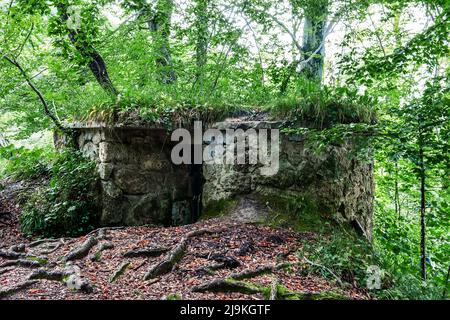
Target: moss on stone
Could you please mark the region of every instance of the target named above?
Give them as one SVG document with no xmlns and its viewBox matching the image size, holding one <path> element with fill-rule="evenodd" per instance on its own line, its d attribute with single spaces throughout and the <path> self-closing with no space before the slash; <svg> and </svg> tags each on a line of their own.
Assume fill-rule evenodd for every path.
<svg viewBox="0 0 450 320">
<path fill-rule="evenodd" d="M 260 196 L 261 200 L 262 201 L 267 204 L 271 211 L 270 215 L 261 223 L 267 225 L 274 227 L 290 228 L 296 231 L 310 231 L 324 233 L 329 232 L 333 222 L 322 214 L 314 201 L 312 196 L 305 194 L 299 196 L 287 195 L 268 195 Z"/>
<path fill-rule="evenodd" d="M 347 300 L 348 298 L 344 295 L 334 290 L 318 292 L 299 292 L 293 291 L 281 284 L 277 284 L 277 300 Z M 271 290 L 271 286 L 264 286 L 266 287 L 259 286 L 261 292 L 266 300 L 270 299 Z"/>
<path fill-rule="evenodd" d="M 207 220 L 213 218 L 221 217 L 226 215 L 230 213 L 236 206 L 237 204 L 237 200 L 235 199 L 220 199 L 222 200 L 214 201 L 210 202 L 207 207 L 204 208 L 202 213 L 200 217 L 200 220 Z"/>
<path fill-rule="evenodd" d="M 172 293 L 172 294 L 167 295 L 166 300 L 182 300 L 182 296 L 181 295 L 176 293 Z"/>
</svg>

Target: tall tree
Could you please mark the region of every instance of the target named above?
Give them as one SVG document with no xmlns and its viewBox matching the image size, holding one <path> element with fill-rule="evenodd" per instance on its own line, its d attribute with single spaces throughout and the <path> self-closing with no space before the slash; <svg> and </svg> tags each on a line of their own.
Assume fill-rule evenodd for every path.
<svg viewBox="0 0 450 320">
<path fill-rule="evenodd" d="M 81 16 L 75 17 L 71 17 L 69 10 L 71 7 L 67 1 L 57 1 L 56 5 L 60 19 L 60 25 L 55 28 L 60 34 L 67 34 L 70 41 L 81 57 L 88 66 L 97 81 L 105 90 L 113 95 L 118 95 L 118 91 L 113 84 L 108 73 L 106 64 L 101 54 L 97 51 L 92 43 L 92 35 L 91 35 L 83 29 L 85 27 L 81 20 L 77 23 L 73 24 L 69 23 L 69 19 L 81 19 Z M 90 6 L 91 13 L 95 14 L 96 9 L 95 4 Z M 71 14 L 78 14 L 76 11 Z M 89 23 L 92 23 L 93 18 Z"/>
<path fill-rule="evenodd" d="M 322 82 L 323 75 L 325 51 L 325 47 L 324 43 L 325 39 L 325 26 L 328 13 L 329 0 L 313 0 L 299 1 L 295 0 L 292 2 L 300 2 L 300 4 L 303 8 L 304 16 L 303 39 L 302 44 L 303 59 L 306 63 L 302 64 L 301 74 L 306 78 L 318 82 Z"/>
<path fill-rule="evenodd" d="M 173 66 L 172 56 L 170 50 L 169 38 L 171 29 L 171 18 L 174 4 L 172 0 L 158 0 L 156 4 L 155 10 L 151 10 L 148 17 L 147 24 L 153 35 L 153 41 L 155 46 L 156 62 L 157 66 L 160 67 L 161 77 L 162 83 L 167 84 L 173 83 L 177 80 L 177 76 Z"/>
<path fill-rule="evenodd" d="M 174 3 L 173 0 L 156 0 L 152 1 L 140 0 L 126 0 L 120 5 L 127 10 L 135 12 L 140 20 L 141 18 L 145 23 L 149 31 L 151 32 L 156 65 L 160 76 L 158 80 L 164 84 L 169 84 L 173 83 L 178 79 L 173 64 L 172 55 L 170 49 L 170 43 L 169 39 L 171 31 L 171 20 L 174 7 Z"/>
<path fill-rule="evenodd" d="M 208 5 L 210 0 L 195 0 L 195 30 L 197 39 L 196 44 L 196 82 L 200 81 L 201 83 L 204 70 L 204 68 L 207 62 L 208 36 Z"/>
</svg>

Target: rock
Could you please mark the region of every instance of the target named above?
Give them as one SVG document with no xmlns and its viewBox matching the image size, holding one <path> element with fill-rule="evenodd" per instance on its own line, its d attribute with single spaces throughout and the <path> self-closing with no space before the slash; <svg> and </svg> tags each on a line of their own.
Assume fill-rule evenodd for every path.
<svg viewBox="0 0 450 320">
<path fill-rule="evenodd" d="M 66 280 L 64 280 L 65 283 L 69 289 L 79 291 L 86 293 L 91 293 L 93 292 L 93 288 L 90 284 L 89 282 L 75 274 L 71 274 Z"/>
<path fill-rule="evenodd" d="M 114 169 L 114 165 L 109 163 L 100 163 L 98 166 L 98 170 L 100 178 L 103 180 L 108 180 L 111 176 L 112 173 Z"/>
<path fill-rule="evenodd" d="M 110 181 L 102 181 L 102 187 L 104 194 L 105 194 L 109 197 L 113 198 L 117 198 L 121 197 L 123 192 L 122 191 L 117 185 Z"/>
</svg>

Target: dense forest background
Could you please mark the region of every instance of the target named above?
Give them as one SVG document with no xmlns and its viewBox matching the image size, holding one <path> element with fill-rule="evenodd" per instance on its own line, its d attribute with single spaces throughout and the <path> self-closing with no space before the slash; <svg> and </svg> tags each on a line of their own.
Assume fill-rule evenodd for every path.
<svg viewBox="0 0 450 320">
<path fill-rule="evenodd" d="M 378 294 L 383 298 L 442 298 L 448 295 L 450 236 L 450 167 L 449 46 L 448 39 L 450 4 L 447 0 L 352 1 L 348 0 L 230 0 L 156 0 L 94 1 L 72 0 L 0 0 L 0 176 L 18 179 L 33 179 L 45 173 L 52 177 L 47 198 L 55 215 L 62 210 L 84 210 L 87 199 L 69 204 L 59 201 L 55 194 L 73 185 L 71 178 L 91 166 L 76 158 L 58 154 L 52 146 L 52 130 L 69 131 L 67 123 L 90 119 L 111 121 L 122 115 L 135 114 L 148 121 L 184 114 L 228 113 L 238 110 L 261 110 L 289 120 L 309 119 L 318 124 L 308 131 L 322 142 L 341 140 L 350 135 L 357 136 L 364 150 L 375 157 L 376 193 L 372 255 L 386 275 L 385 290 Z M 362 256 L 348 260 L 348 246 L 356 247 L 358 243 L 341 243 L 337 240 L 314 251 L 319 262 L 337 266 L 353 263 L 352 268 L 367 271 Z M 36 202 L 34 198 L 22 223 L 25 233 L 46 230 L 34 216 Z M 59 179 L 58 169 L 68 173 Z M 87 185 L 89 181 L 82 180 L 78 185 Z"/>
</svg>

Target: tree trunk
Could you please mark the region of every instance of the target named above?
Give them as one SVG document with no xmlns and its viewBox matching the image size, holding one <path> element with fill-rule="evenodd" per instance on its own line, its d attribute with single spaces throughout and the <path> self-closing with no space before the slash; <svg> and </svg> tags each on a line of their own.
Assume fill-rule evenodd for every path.
<svg viewBox="0 0 450 320">
<path fill-rule="evenodd" d="M 149 29 L 153 35 L 153 41 L 155 46 L 156 58 L 156 64 L 160 71 L 161 76 L 160 81 L 165 84 L 169 84 L 173 83 L 177 80 L 177 76 L 173 66 L 172 58 L 169 47 L 169 41 L 171 21 L 171 17 L 173 9 L 173 0 L 158 0 L 155 13 L 150 10 L 152 9 L 147 9 L 144 13 L 147 17 L 147 24 Z"/>
<path fill-rule="evenodd" d="M 425 214 L 426 204 L 425 191 L 426 193 L 425 184 L 425 168 L 424 159 L 423 146 L 420 141 L 419 151 L 420 171 L 420 194 L 421 198 L 420 205 L 420 213 L 421 235 L 421 242 L 420 246 L 421 256 L 420 260 L 421 270 L 421 277 L 423 281 L 426 281 L 426 235 Z"/>
<path fill-rule="evenodd" d="M 197 34 L 196 49 L 196 64 L 197 68 L 196 73 L 196 82 L 200 82 L 200 86 L 202 83 L 204 70 L 207 60 L 208 34 L 208 14 L 207 10 L 208 6 L 208 0 L 196 0 L 195 14 L 196 18 L 195 25 L 195 29 Z"/>
<path fill-rule="evenodd" d="M 399 197 L 399 191 L 398 172 L 398 160 L 395 160 L 394 169 L 395 167 L 395 193 L 394 195 L 395 209 L 396 214 L 399 218 L 401 215 L 401 209 Z"/>
<path fill-rule="evenodd" d="M 322 15 L 310 15 L 306 12 L 304 20 L 303 48 L 304 60 L 310 59 L 309 62 L 304 65 L 300 73 L 307 79 L 315 81 L 319 83 L 322 81 L 323 73 L 325 49 L 323 43 L 325 36 L 324 30 L 325 26 L 325 20 Z M 314 53 L 322 46 L 318 53 Z M 322 8 L 325 13 L 326 7 Z M 319 0 L 319 5 L 322 3 Z"/>
<path fill-rule="evenodd" d="M 109 76 L 105 62 L 101 55 L 95 49 L 91 44 L 78 40 L 84 38 L 83 32 L 81 29 L 75 30 L 77 29 L 67 28 L 68 36 L 71 42 L 83 58 L 86 59 L 88 66 L 98 83 L 108 92 L 116 96 L 118 95 L 118 91 L 114 86 Z M 67 11 L 67 6 L 59 3 L 58 8 L 60 12 L 62 23 L 67 23 L 69 17 Z"/>
</svg>

